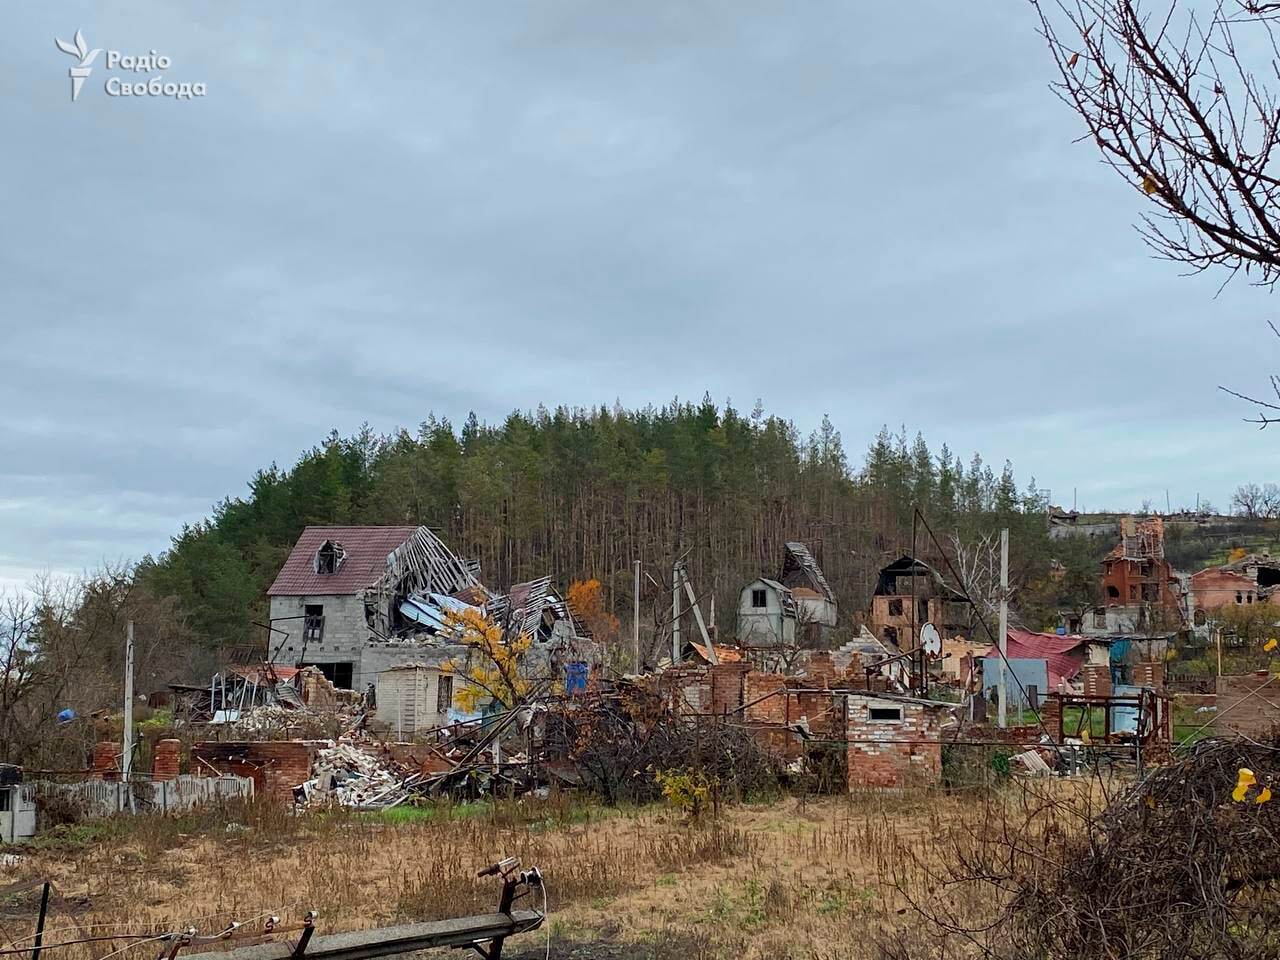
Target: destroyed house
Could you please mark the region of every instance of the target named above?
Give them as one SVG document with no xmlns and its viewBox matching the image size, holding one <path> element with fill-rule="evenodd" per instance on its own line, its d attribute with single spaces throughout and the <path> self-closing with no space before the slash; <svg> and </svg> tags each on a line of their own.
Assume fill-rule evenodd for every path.
<svg viewBox="0 0 1280 960">
<path fill-rule="evenodd" d="M 1280 583 L 1280 561 L 1265 555 L 1251 555 L 1231 563 L 1198 571 L 1189 578 L 1187 604 L 1195 627 L 1204 627 L 1216 611 L 1235 606 L 1247 606 L 1257 603 L 1280 604 L 1280 592 L 1276 588 Z"/>
<path fill-rule="evenodd" d="M 873 595 L 869 619 L 871 632 L 884 643 L 906 650 L 917 646 L 920 628 L 930 622 L 944 637 L 969 636 L 969 603 L 964 595 L 947 585 L 938 571 L 923 561 L 909 556 L 904 556 L 880 569 L 878 581 Z"/>
<path fill-rule="evenodd" d="M 838 622 L 838 609 L 834 594 L 815 558 L 804 543 L 788 542 L 785 547 L 782 568 L 776 579 L 761 577 L 747 584 L 741 591 L 738 612 L 738 638 L 746 646 L 776 646 L 822 640 Z"/>
<path fill-rule="evenodd" d="M 1180 613 L 1183 598 L 1181 582 L 1164 556 L 1164 534 L 1163 519 L 1159 517 L 1142 518 L 1124 517 L 1120 522 L 1121 540 L 1102 561 L 1101 586 L 1109 630 L 1130 631 L 1150 627 L 1153 612 L 1159 610 Z"/>
<path fill-rule="evenodd" d="M 359 689 L 373 677 L 363 677 L 362 657 L 367 642 L 420 629 L 432 634 L 438 623 L 423 624 L 405 612 L 405 604 L 414 597 L 451 597 L 481 588 L 473 565 L 460 560 L 427 527 L 344 527 L 316 526 L 306 527 L 267 593 L 270 603 L 271 649 L 280 661 L 318 667 L 337 688 Z"/>
</svg>

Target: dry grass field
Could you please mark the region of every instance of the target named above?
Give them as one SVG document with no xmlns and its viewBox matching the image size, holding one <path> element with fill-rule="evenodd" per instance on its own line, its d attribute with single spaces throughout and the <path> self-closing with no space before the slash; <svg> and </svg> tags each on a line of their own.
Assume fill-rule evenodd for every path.
<svg viewBox="0 0 1280 960">
<path fill-rule="evenodd" d="M 46 943 L 196 927 L 207 934 L 234 920 L 259 927 L 271 913 L 290 921 L 315 908 L 322 933 L 492 910 L 498 885 L 474 877 L 477 868 L 510 854 L 546 874 L 552 957 L 648 957 L 845 958 L 932 955 L 939 930 L 928 928 L 908 906 L 908 898 L 934 898 L 939 894 L 929 868 L 944 865 L 957 843 L 971 842 L 971 829 L 1008 816 L 1014 802 L 1006 794 L 841 797 L 726 806 L 691 825 L 676 811 L 658 806 L 626 811 L 580 806 L 567 798 L 399 811 L 388 815 L 316 814 L 294 817 L 262 804 L 177 817 L 121 819 L 63 829 L 20 851 L 21 861 L 4 866 L 0 885 L 47 877 L 55 884 Z M 0 904 L 0 930 L 10 950 L 28 947 L 38 892 L 12 894 Z M 156 956 L 156 943 L 103 939 L 46 953 L 51 960 Z M 509 956 L 544 956 L 547 934 L 542 930 L 511 941 Z M 960 893 L 947 907 L 966 919 L 984 915 L 980 895 Z"/>
</svg>

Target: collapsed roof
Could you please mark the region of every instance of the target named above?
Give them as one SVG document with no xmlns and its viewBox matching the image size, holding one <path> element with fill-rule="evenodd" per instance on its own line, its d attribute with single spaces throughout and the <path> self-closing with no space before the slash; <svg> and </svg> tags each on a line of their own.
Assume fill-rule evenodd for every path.
<svg viewBox="0 0 1280 960">
<path fill-rule="evenodd" d="M 925 580 L 935 595 L 952 602 L 969 602 L 966 596 L 948 585 L 938 571 L 922 560 L 905 555 L 881 568 L 874 594 L 878 596 L 900 596 L 910 594 L 911 590 L 901 590 L 898 585 L 898 579 L 904 577 Z"/>
<path fill-rule="evenodd" d="M 821 595 L 825 600 L 835 603 L 835 596 L 816 560 L 805 544 L 793 541 L 786 543 L 783 564 L 778 580 L 784 586 L 791 589 L 806 587 Z"/>
</svg>

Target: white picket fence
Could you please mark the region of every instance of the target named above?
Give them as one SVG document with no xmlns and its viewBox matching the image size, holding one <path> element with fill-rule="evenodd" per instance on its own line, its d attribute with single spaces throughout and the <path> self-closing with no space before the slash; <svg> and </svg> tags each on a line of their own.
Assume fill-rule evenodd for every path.
<svg viewBox="0 0 1280 960">
<path fill-rule="evenodd" d="M 251 779 L 232 776 L 204 777 L 181 775 L 172 781 L 136 781 L 130 784 L 96 780 L 69 784 L 35 781 L 38 794 L 53 795 L 69 799 L 83 810 L 87 817 L 100 817 L 125 812 L 158 812 L 181 811 L 227 799 L 253 796 L 253 783 Z M 134 801 L 130 805 L 130 791 Z"/>
</svg>

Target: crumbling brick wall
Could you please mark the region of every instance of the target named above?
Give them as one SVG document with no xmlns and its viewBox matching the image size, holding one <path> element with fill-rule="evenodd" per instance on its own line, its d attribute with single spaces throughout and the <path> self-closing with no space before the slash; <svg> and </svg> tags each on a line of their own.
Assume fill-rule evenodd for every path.
<svg viewBox="0 0 1280 960">
<path fill-rule="evenodd" d="M 191 771 L 199 776 L 232 775 L 253 779 L 255 795 L 270 797 L 286 803 L 293 803 L 293 788 L 310 779 L 312 762 L 323 741 L 294 741 L 204 742 L 194 744 L 191 753 Z"/>
<path fill-rule="evenodd" d="M 1164 664 L 1157 661 L 1135 663 L 1132 668 L 1132 676 L 1134 685 L 1152 689 L 1159 693 L 1164 692 Z"/>
<path fill-rule="evenodd" d="M 1236 733 L 1255 738 L 1268 736 L 1276 726 L 1280 726 L 1280 680 L 1267 671 L 1236 676 L 1222 676 L 1217 678 L 1216 715 L 1214 721 L 1214 732 L 1224 735 Z"/>
<path fill-rule="evenodd" d="M 1112 695 L 1111 673 L 1109 664 L 1085 664 L 1081 670 L 1084 697 L 1108 697 Z"/>
<path fill-rule="evenodd" d="M 861 787 L 901 787 L 934 784 L 941 779 L 941 727 L 946 715 L 946 709 L 914 701 L 881 699 L 866 695 L 850 694 L 847 698 L 847 773 L 850 790 Z M 900 708 L 902 718 L 898 721 L 872 720 L 871 710 Z"/>
<path fill-rule="evenodd" d="M 717 664 L 709 669 L 710 678 L 711 712 L 718 715 L 733 713 L 745 703 L 745 679 L 751 668 L 749 664 L 742 662 Z"/>
</svg>

